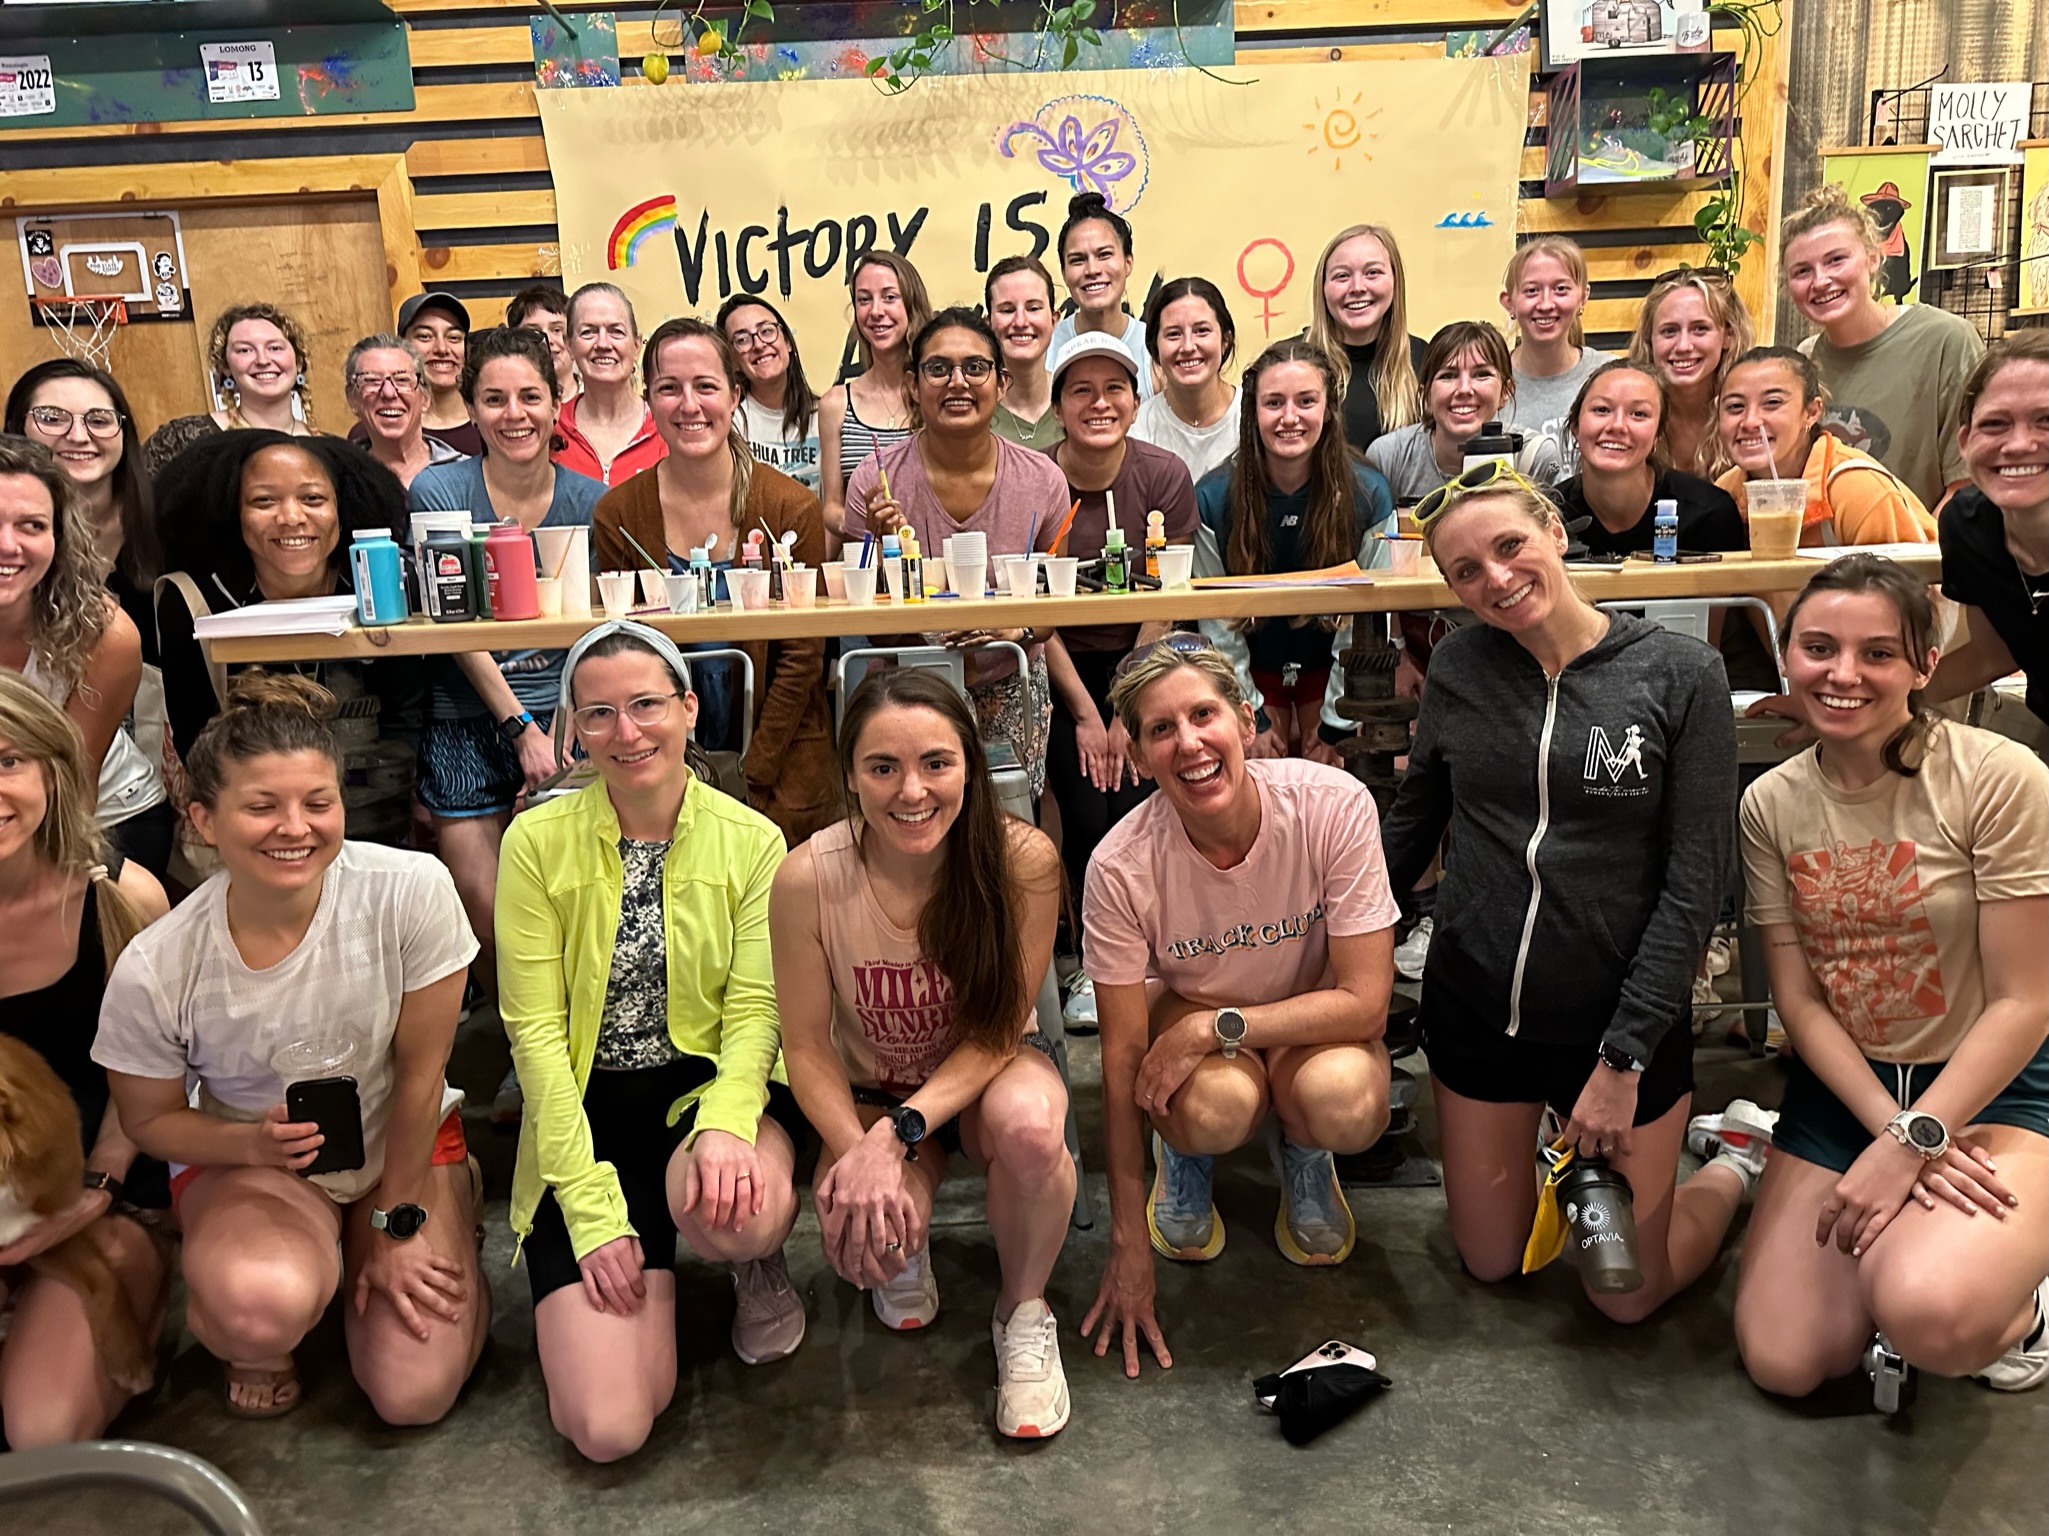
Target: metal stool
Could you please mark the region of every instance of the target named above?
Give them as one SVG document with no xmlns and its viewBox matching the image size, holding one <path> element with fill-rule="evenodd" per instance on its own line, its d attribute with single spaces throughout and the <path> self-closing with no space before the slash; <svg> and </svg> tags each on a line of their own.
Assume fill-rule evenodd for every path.
<svg viewBox="0 0 2049 1536">
<path fill-rule="evenodd" d="M 160 1445 L 139 1442 L 103 1440 L 13 1452 L 0 1457 L 0 1500 L 92 1487 L 123 1486 L 141 1489 L 176 1504 L 213 1536 L 264 1536 L 265 1527 L 243 1492 L 212 1465 L 188 1453 Z"/>
</svg>

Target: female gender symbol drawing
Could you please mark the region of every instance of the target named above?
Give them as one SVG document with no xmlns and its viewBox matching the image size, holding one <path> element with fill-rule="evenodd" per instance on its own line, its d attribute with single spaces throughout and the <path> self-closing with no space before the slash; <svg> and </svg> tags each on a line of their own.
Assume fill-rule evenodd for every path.
<svg viewBox="0 0 2049 1536">
<path fill-rule="evenodd" d="M 1295 264 L 1291 251 L 1282 241 L 1268 236 L 1251 241 L 1241 252 L 1237 260 L 1236 271 L 1240 286 L 1248 295 L 1261 301 L 1260 317 L 1267 337 L 1271 337 L 1271 322 L 1276 313 L 1272 306 L 1271 300 L 1285 291 L 1294 274 Z M 1285 266 L 1279 278 L 1268 289 L 1255 287 L 1246 272 L 1247 259 L 1261 247 L 1270 247 L 1279 252 Z"/>
</svg>

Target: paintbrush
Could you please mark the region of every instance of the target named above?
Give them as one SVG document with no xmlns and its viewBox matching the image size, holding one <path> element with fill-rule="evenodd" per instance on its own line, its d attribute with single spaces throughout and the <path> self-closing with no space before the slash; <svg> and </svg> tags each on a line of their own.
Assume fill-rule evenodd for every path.
<svg viewBox="0 0 2049 1536">
<path fill-rule="evenodd" d="M 1076 497 L 1068 513 L 1059 526 L 1047 547 L 1049 553 L 1058 553 L 1078 513 L 1082 501 Z"/>
<path fill-rule="evenodd" d="M 625 527 L 622 522 L 619 530 L 622 536 L 651 568 L 659 573 L 667 570 L 666 566 L 661 562 L 656 561 L 638 542 Z"/>
</svg>

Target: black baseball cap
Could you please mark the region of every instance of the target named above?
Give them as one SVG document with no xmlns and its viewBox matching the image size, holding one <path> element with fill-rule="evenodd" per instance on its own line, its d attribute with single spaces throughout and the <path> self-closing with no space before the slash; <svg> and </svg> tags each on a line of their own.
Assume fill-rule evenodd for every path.
<svg viewBox="0 0 2049 1536">
<path fill-rule="evenodd" d="M 403 334 L 423 310 L 436 309 L 446 311 L 466 333 L 471 329 L 471 320 L 466 308 L 458 298 L 446 291 L 430 290 L 410 297 L 401 304 L 397 313 L 397 329 Z"/>
</svg>

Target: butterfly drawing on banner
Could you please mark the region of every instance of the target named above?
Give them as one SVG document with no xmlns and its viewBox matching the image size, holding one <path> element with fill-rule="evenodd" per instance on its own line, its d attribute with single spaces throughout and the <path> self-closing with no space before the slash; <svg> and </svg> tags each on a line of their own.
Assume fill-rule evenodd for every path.
<svg viewBox="0 0 2049 1536">
<path fill-rule="evenodd" d="M 1044 169 L 1068 183 L 1076 192 L 1097 192 L 1113 210 L 1124 211 L 1137 202 L 1146 182 L 1145 146 L 1136 125 L 1125 108 L 1110 99 L 1085 97 L 1050 103 L 1033 120 L 1013 122 L 998 135 L 998 147 L 1006 158 L 1020 158 L 1022 152 L 1031 152 Z M 1070 105 L 1109 112 L 1085 130 L 1082 117 Z M 1130 148 L 1120 147 L 1119 139 L 1128 127 Z"/>
</svg>

